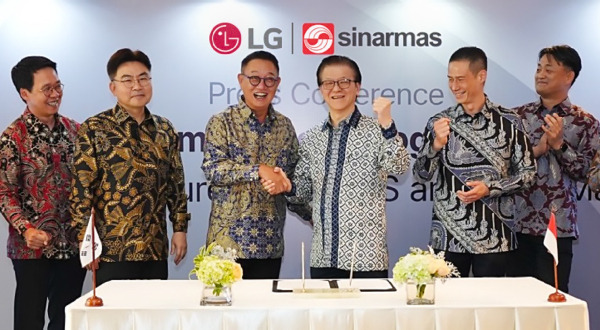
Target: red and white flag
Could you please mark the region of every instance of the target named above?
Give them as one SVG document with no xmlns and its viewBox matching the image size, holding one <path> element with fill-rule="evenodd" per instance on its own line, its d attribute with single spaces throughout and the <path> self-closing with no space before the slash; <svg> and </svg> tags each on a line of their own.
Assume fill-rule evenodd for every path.
<svg viewBox="0 0 600 330">
<path fill-rule="evenodd" d="M 82 267 L 84 267 L 93 261 L 92 249 L 92 245 L 95 247 L 93 252 L 96 259 L 101 255 L 102 249 L 102 245 L 96 229 L 91 218 L 95 215 L 92 211 L 86 230 L 80 250 L 80 259 Z M 94 236 L 92 243 L 92 235 Z M 93 229 L 93 234 L 91 233 Z"/>
<path fill-rule="evenodd" d="M 555 216 L 553 212 L 551 212 L 550 220 L 549 221 L 547 230 L 543 242 L 548 251 L 553 257 L 557 266 L 559 262 L 558 256 L 557 239 L 557 233 Z"/>
</svg>

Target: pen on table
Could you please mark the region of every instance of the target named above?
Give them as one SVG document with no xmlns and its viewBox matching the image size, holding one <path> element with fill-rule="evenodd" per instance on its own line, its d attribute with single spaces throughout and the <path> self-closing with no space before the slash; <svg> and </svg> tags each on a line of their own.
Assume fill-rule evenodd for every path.
<svg viewBox="0 0 600 330">
<path fill-rule="evenodd" d="M 349 285 L 351 288 L 352 284 L 353 275 L 354 263 L 356 249 L 356 245 L 355 242 L 353 242 L 352 247 L 351 265 L 350 270 Z"/>
<path fill-rule="evenodd" d="M 302 291 L 305 292 L 305 262 L 304 257 L 305 259 L 304 248 L 304 242 L 301 242 L 301 254 L 302 280 Z"/>
</svg>

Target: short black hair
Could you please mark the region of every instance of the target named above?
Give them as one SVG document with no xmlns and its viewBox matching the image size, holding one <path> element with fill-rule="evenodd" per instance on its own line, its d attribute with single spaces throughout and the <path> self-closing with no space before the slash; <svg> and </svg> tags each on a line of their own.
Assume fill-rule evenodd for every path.
<svg viewBox="0 0 600 330">
<path fill-rule="evenodd" d="M 471 72 L 475 75 L 482 70 L 487 70 L 487 57 L 485 53 L 482 49 L 472 46 L 460 48 L 453 53 L 450 58 L 449 62 L 461 61 L 465 60 L 469 62 L 469 68 Z"/>
<path fill-rule="evenodd" d="M 107 71 L 108 75 L 111 80 L 115 78 L 116 73 L 118 69 L 123 63 L 130 62 L 138 62 L 146 66 L 149 71 L 151 70 L 151 64 L 149 59 L 146 54 L 139 50 L 132 51 L 131 49 L 127 48 L 123 48 L 115 52 L 110 58 L 107 64 Z"/>
<path fill-rule="evenodd" d="M 44 68 L 51 68 L 57 73 L 57 67 L 56 63 L 45 57 L 41 56 L 28 56 L 20 60 L 11 70 L 11 77 L 14 85 L 18 93 L 20 94 L 20 89 L 23 88 L 31 92 L 34 84 L 34 73 Z"/>
<path fill-rule="evenodd" d="M 274 55 L 269 52 L 265 51 L 255 51 L 244 58 L 241 63 L 241 71 L 243 74 L 243 71 L 246 66 L 249 62 L 253 60 L 258 59 L 269 61 L 274 65 L 277 71 L 278 76 L 279 74 L 279 64 L 277 59 Z"/>
<path fill-rule="evenodd" d="M 538 61 L 545 55 L 549 56 L 553 58 L 560 64 L 569 70 L 574 71 L 574 77 L 571 86 L 572 86 L 579 74 L 582 67 L 581 59 L 577 51 L 571 47 L 567 45 L 557 45 L 545 48 L 539 51 Z"/>
<path fill-rule="evenodd" d="M 320 87 L 322 82 L 320 76 L 325 67 L 332 65 L 345 65 L 351 68 L 354 72 L 354 82 L 361 83 L 362 77 L 360 70 L 356 62 L 348 57 L 339 55 L 334 55 L 326 57 L 322 60 L 317 69 L 316 76 L 317 74 L 317 83 Z"/>
</svg>

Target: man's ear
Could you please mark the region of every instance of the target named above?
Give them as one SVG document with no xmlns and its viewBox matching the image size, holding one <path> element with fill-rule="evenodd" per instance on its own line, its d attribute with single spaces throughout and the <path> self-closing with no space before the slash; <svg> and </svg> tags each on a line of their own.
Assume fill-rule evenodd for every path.
<svg viewBox="0 0 600 330">
<path fill-rule="evenodd" d="M 19 93 L 20 96 L 26 103 L 30 97 L 31 92 L 24 88 L 20 88 Z"/>
<path fill-rule="evenodd" d="M 478 74 L 478 79 L 481 81 L 479 82 L 485 83 L 487 78 L 487 71 L 485 70 L 480 70 Z"/>
<path fill-rule="evenodd" d="M 116 86 L 116 85 L 112 80 L 109 84 L 109 89 L 114 96 L 116 96 L 115 92 Z"/>
<path fill-rule="evenodd" d="M 566 76 L 568 81 L 567 81 L 570 87 L 572 85 L 575 78 L 575 72 L 571 70 L 568 70 Z"/>
</svg>

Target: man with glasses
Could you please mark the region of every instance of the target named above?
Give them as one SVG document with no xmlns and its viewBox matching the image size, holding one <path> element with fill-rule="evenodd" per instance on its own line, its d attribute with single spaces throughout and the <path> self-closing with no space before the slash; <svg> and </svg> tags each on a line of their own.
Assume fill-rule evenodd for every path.
<svg viewBox="0 0 600 330">
<path fill-rule="evenodd" d="M 79 124 L 68 118 L 58 114 L 63 94 L 63 85 L 58 77 L 55 63 L 47 58 L 39 56 L 24 57 L 13 67 L 11 72 L 13 84 L 26 106 L 25 112 L 5 130 L 0 139 L 0 211 L 9 224 L 7 254 L 12 261 L 16 279 L 16 287 L 14 303 L 14 329 L 44 329 L 47 300 L 49 321 L 48 329 L 64 329 L 65 318 L 64 307 L 80 296 L 85 274 L 79 263 L 77 237 L 72 235 L 68 196 L 71 184 L 71 168 L 77 131 Z"/>
<path fill-rule="evenodd" d="M 384 98 L 377 98 L 373 104 L 373 110 L 377 118 L 362 115 L 354 103 L 360 91 L 362 77 L 357 62 L 343 56 L 331 56 L 322 60 L 317 70 L 317 82 L 323 98 L 329 109 L 328 118 L 307 132 L 300 145 L 300 159 L 293 175 L 293 187 L 289 189 L 288 198 L 291 203 L 307 203 L 312 205 L 312 214 L 307 217 L 301 214 L 304 219 L 312 219 L 313 227 L 310 268 L 311 278 L 349 278 L 352 263 L 354 263 L 354 277 L 388 278 L 387 230 L 385 208 L 388 174 L 401 174 L 407 171 L 410 163 L 408 154 L 399 135 L 391 115 L 391 101 Z M 265 181 L 265 189 L 272 191 L 278 185 Z"/>
<path fill-rule="evenodd" d="M 211 188 L 212 204 L 207 239 L 207 244 L 215 242 L 224 247 L 229 247 L 237 250 L 238 260 L 244 271 L 243 278 L 248 279 L 265 279 L 278 278 L 284 249 L 283 231 L 286 214 L 286 198 L 279 193 L 287 189 L 285 177 L 273 171 L 276 166 L 287 172 L 292 171 L 297 161 L 298 142 L 294 128 L 290 120 L 272 107 L 272 102 L 280 82 L 278 61 L 273 54 L 263 51 L 258 51 L 250 54 L 242 60 L 241 71 L 237 76 L 243 95 L 240 102 L 211 117 L 206 128 L 206 144 L 202 168 Z M 270 180 L 275 183 L 271 194 L 263 190 L 260 179 Z"/>
<path fill-rule="evenodd" d="M 435 185 L 430 244 L 437 251 L 445 251 L 446 259 L 456 265 L 462 277 L 468 277 L 471 272 L 477 277 L 505 277 L 509 252 L 517 248 L 514 230 L 514 193 L 531 185 L 535 176 L 535 161 L 530 143 L 524 132 L 517 114 L 490 101 L 484 91 L 487 74 L 487 55 L 478 47 L 463 47 L 454 52 L 449 59 L 447 79 L 449 88 L 458 103 L 429 118 L 423 136 L 423 142 L 413 168 L 414 179 L 420 183 L 434 181 Z"/>
<path fill-rule="evenodd" d="M 173 126 L 166 118 L 151 113 L 146 106 L 152 98 L 151 67 L 149 58 L 140 50 L 121 49 L 112 55 L 107 64 L 107 70 L 110 81 L 109 88 L 118 101 L 113 108 L 87 119 L 82 125 L 79 131 L 74 163 L 74 182 L 71 197 L 71 211 L 73 215 L 73 223 L 82 241 L 92 208 L 95 212 L 96 227 L 103 246 L 102 255 L 87 268 L 97 267 L 97 285 L 113 279 L 168 279 L 167 259 L 171 253 L 175 264 L 179 264 L 187 252 L 186 232 L 190 216 L 187 212 L 187 197 L 184 190 L 184 173 L 178 145 L 178 135 Z M 173 227 L 170 249 L 167 231 L 166 213 L 167 207 Z"/>
</svg>

